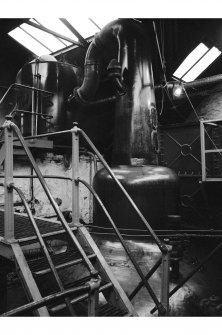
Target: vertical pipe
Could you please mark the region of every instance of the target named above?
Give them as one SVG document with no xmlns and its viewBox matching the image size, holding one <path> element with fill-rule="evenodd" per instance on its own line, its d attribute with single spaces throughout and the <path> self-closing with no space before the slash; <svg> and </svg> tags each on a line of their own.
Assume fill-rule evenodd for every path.
<svg viewBox="0 0 222 335">
<path fill-rule="evenodd" d="M 36 59 L 35 79 L 36 85 L 35 87 L 39 89 L 40 87 L 40 79 L 41 77 L 39 73 L 39 61 L 40 60 Z M 36 91 L 36 113 L 39 113 L 39 102 L 40 92 L 38 91 Z M 38 118 L 39 116 L 35 114 L 34 116 L 35 124 L 35 135 L 39 134 L 38 133 Z"/>
<path fill-rule="evenodd" d="M 93 196 L 91 192 L 89 192 L 89 223 L 92 224 L 93 222 Z M 93 176 L 93 157 L 91 156 L 89 156 L 90 167 L 89 176 L 89 182 L 90 186 L 92 186 Z M 95 173 L 95 168 L 94 170 L 94 175 Z"/>
<path fill-rule="evenodd" d="M 35 90 L 32 90 L 32 105 L 31 109 L 32 113 L 31 118 L 31 136 L 32 136 L 36 135 L 34 131 L 35 122 L 34 118 L 35 108 Z M 31 141 L 33 142 L 34 140 L 32 139 Z M 34 85 L 34 81 L 33 79 L 33 83 Z"/>
<path fill-rule="evenodd" d="M 6 117 L 6 121 L 4 129 L 5 145 L 5 167 L 4 165 L 5 173 L 5 201 L 4 224 L 4 235 L 5 239 L 13 239 L 14 237 L 14 222 L 13 199 L 13 189 L 9 187 L 12 182 L 13 184 L 13 131 L 9 123 L 11 119 L 11 116 L 10 119 Z"/>
<path fill-rule="evenodd" d="M 202 177 L 202 181 L 206 181 L 206 165 L 205 148 L 205 128 L 204 121 L 202 120 L 200 120 L 200 136 L 201 152 L 201 161 Z"/>
<path fill-rule="evenodd" d="M 161 288 L 161 297 L 160 299 L 161 303 L 165 309 L 166 311 L 165 316 L 167 316 L 169 312 L 169 274 L 170 256 L 170 252 L 169 252 L 165 254 L 162 254 L 162 269 Z"/>
<path fill-rule="evenodd" d="M 31 125 L 31 136 L 33 136 L 37 135 L 37 115 L 34 113 L 38 112 L 38 101 L 39 97 L 38 96 L 39 92 L 37 92 L 34 90 L 32 90 L 32 106 Z M 35 68 L 33 82 L 33 87 L 38 88 L 39 88 L 39 75 L 38 73 L 39 63 L 37 58 L 35 61 Z M 36 141 L 34 140 L 33 140 L 31 141 Z"/>
<path fill-rule="evenodd" d="M 74 225 L 79 223 L 79 184 L 77 180 L 78 180 L 79 176 L 79 137 L 77 125 L 79 125 L 75 122 L 73 123 L 74 127 L 72 133 L 72 224 Z"/>
</svg>

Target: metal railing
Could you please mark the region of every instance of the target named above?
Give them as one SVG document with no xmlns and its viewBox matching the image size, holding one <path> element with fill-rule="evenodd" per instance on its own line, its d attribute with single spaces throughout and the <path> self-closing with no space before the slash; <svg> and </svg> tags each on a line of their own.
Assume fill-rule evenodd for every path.
<svg viewBox="0 0 222 335">
<path fill-rule="evenodd" d="M 28 157 L 31 164 L 50 202 L 65 230 L 79 250 L 90 272 L 92 277 L 96 277 L 98 273 L 94 268 L 85 253 L 75 236 L 74 236 L 70 227 L 64 218 L 57 204 L 53 198 L 43 177 L 25 141 L 28 139 L 39 138 L 47 136 L 59 136 L 63 134 L 72 133 L 72 222 L 73 225 L 80 225 L 79 221 L 80 217 L 79 208 L 79 182 L 83 183 L 90 191 L 103 208 L 117 236 L 121 242 L 124 248 L 131 260 L 137 272 L 141 279 L 141 281 L 130 295 L 131 300 L 135 296 L 142 286 L 145 286 L 152 298 L 160 315 L 167 315 L 169 311 L 169 275 L 170 253 L 168 248 L 158 237 L 125 189 L 116 177 L 113 172 L 97 149 L 82 129 L 78 128 L 77 123 L 74 123 L 74 127 L 70 130 L 31 136 L 24 138 L 16 125 L 11 121 L 11 117 L 7 117 L 4 126 L 5 132 L 5 150 L 6 154 L 5 161 L 5 199 L 7 203 L 4 207 L 8 210 L 5 213 L 5 238 L 14 238 L 13 202 L 10 187 L 13 182 L 13 165 L 12 161 L 13 153 L 13 141 L 19 140 Z M 99 160 L 113 179 L 135 211 L 145 226 L 145 227 L 157 245 L 162 255 L 161 259 L 157 261 L 148 274 L 144 275 L 129 249 L 115 224 L 96 193 L 88 184 L 79 178 L 79 135 L 82 136 L 91 148 L 92 152 L 97 155 Z M 161 296 L 159 301 L 154 292 L 147 281 L 160 265 L 162 263 L 161 284 Z M 13 140 L 13 130 L 18 137 Z"/>
<path fill-rule="evenodd" d="M 30 312 L 34 311 L 39 308 L 54 303 L 59 300 L 64 299 L 70 298 L 74 295 L 78 294 L 83 294 L 73 299 L 71 301 L 72 305 L 88 298 L 90 302 L 90 297 L 95 289 L 97 289 L 98 288 L 92 286 L 95 284 L 90 281 L 84 285 L 65 290 L 57 293 L 52 294 L 37 301 L 34 301 L 20 307 L 18 307 L 12 310 L 7 312 L 0 315 L 0 317 L 6 317 L 19 315 Z M 89 302 L 88 307 L 88 316 L 96 316 L 96 311 L 93 309 L 91 309 L 91 305 Z M 87 292 L 84 294 L 81 293 Z"/>
<path fill-rule="evenodd" d="M 13 117 L 18 113 L 21 113 L 21 120 L 23 120 L 24 116 L 31 115 L 31 135 L 37 135 L 38 120 L 38 116 L 46 120 L 52 118 L 52 116 L 50 115 L 45 114 L 36 112 L 35 109 L 36 109 L 35 104 L 38 106 L 39 93 L 40 94 L 46 97 L 48 97 L 54 95 L 54 93 L 46 90 L 41 89 L 37 87 L 24 85 L 22 84 L 16 83 L 12 83 L 14 84 L 10 85 L 0 100 L 0 105 L 1 105 L 9 94 L 13 89 L 24 89 L 32 92 L 32 99 L 31 97 L 32 102 L 31 111 L 22 110 L 18 109 L 14 109 L 8 114 Z"/>
<path fill-rule="evenodd" d="M 80 244 L 78 240 L 73 233 L 71 228 L 65 219 L 57 204 L 52 195 L 32 155 L 30 150 L 23 137 L 18 127 L 12 122 L 11 123 L 11 118 L 8 118 L 3 126 L 5 129 L 5 143 L 6 147 L 5 154 L 5 227 L 5 238 L 14 238 L 14 226 L 13 203 L 13 199 L 12 195 L 11 186 L 13 182 L 13 129 L 17 137 L 26 153 L 33 168 L 50 202 L 62 225 L 65 231 L 66 231 L 72 242 L 77 248 L 81 255 L 92 277 L 97 277 L 98 273 L 88 258 L 84 250 Z"/>
</svg>

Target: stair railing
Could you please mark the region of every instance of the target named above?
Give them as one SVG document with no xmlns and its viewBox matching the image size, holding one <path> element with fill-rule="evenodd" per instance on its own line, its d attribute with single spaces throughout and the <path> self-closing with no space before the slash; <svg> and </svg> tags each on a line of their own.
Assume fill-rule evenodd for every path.
<svg viewBox="0 0 222 335">
<path fill-rule="evenodd" d="M 13 200 L 13 194 L 11 185 L 13 184 L 13 129 L 17 137 L 26 153 L 33 168 L 48 198 L 64 229 L 69 236 L 72 242 L 77 248 L 81 255 L 90 273 L 91 277 L 98 277 L 98 271 L 95 269 L 78 240 L 73 233 L 71 228 L 65 219 L 51 193 L 42 175 L 40 170 L 35 161 L 28 146 L 25 141 L 18 127 L 11 121 L 12 117 L 7 115 L 3 128 L 5 129 L 5 185 L 5 206 L 4 231 L 5 239 L 14 239 L 14 223 Z"/>
<path fill-rule="evenodd" d="M 20 315 L 26 313 L 31 312 L 41 307 L 46 306 L 59 300 L 63 299 L 70 298 L 74 295 L 78 294 L 82 294 L 81 295 L 71 300 L 72 304 L 72 305 L 88 298 L 89 303 L 88 308 L 88 316 L 96 316 L 96 312 L 94 308 L 92 310 L 92 303 L 90 299 L 90 298 L 94 293 L 97 289 L 98 292 L 98 287 L 93 286 L 94 284 L 90 281 L 84 285 L 64 290 L 64 291 L 52 294 L 37 301 L 34 301 L 22 306 L 16 308 L 5 313 L 0 315 L 0 317 L 6 317 Z"/>
<path fill-rule="evenodd" d="M 72 130 L 73 142 L 73 155 L 77 155 L 73 157 L 74 161 L 73 170 L 73 179 L 74 181 L 73 186 L 75 191 L 74 195 L 79 198 L 78 190 L 78 186 L 79 182 L 83 182 L 85 186 L 89 188 L 96 198 L 96 199 L 103 207 L 103 209 L 109 220 L 115 232 L 132 262 L 137 271 L 137 272 L 141 279 L 143 284 L 147 289 L 154 302 L 155 303 L 160 315 L 167 315 L 169 311 L 169 276 L 170 254 L 168 247 L 160 240 L 153 230 L 128 193 L 117 178 L 109 166 L 95 146 L 83 130 L 79 128 L 77 123 L 74 123 L 74 126 Z M 88 144 L 93 152 L 95 153 L 99 160 L 117 185 L 125 196 L 127 200 L 131 205 L 137 214 L 156 243 L 160 250 L 162 255 L 162 267 L 161 290 L 161 299 L 160 303 L 156 296 L 149 284 L 148 285 L 147 279 L 138 265 L 132 254 L 129 250 L 127 246 L 118 229 L 107 211 L 102 203 L 100 203 L 100 199 L 93 189 L 85 182 L 79 178 L 78 168 L 79 161 L 78 150 L 79 134 L 81 134 L 84 139 Z M 79 214 L 77 209 L 77 214 L 75 217 L 76 221 Z M 154 267 L 158 266 L 156 264 L 155 263 Z M 157 260 L 157 264 L 160 262 Z"/>
<path fill-rule="evenodd" d="M 160 240 L 134 202 L 125 189 L 116 177 L 102 156 L 89 138 L 82 129 L 78 128 L 77 123 L 74 123 L 74 127 L 70 130 L 44 134 L 33 136 L 23 137 L 19 129 L 11 120 L 11 116 L 7 116 L 4 126 L 5 130 L 5 137 L 6 151 L 5 162 L 8 167 L 8 173 L 5 168 L 5 193 L 8 200 L 8 208 L 7 215 L 5 212 L 5 232 L 13 230 L 13 234 L 5 234 L 5 237 L 14 237 L 13 200 L 11 194 L 10 187 L 6 187 L 13 181 L 13 165 L 12 161 L 13 153 L 13 141 L 18 140 L 13 138 L 12 129 L 16 133 L 17 137 L 26 153 L 33 168 L 51 204 L 62 224 L 62 225 L 80 252 L 89 270 L 92 277 L 97 277 L 98 273 L 90 262 L 85 253 L 62 214 L 57 204 L 52 196 L 44 179 L 25 141 L 29 139 L 45 137 L 46 136 L 58 136 L 63 134 L 72 133 L 72 210 L 73 224 L 77 226 L 81 226 L 79 222 L 80 217 L 79 210 L 79 134 L 81 134 L 92 150 L 97 156 L 100 161 L 118 186 L 141 220 L 159 248 L 162 254 L 161 261 L 162 265 L 161 288 L 161 297 L 159 301 L 147 281 L 147 280 L 158 267 L 160 262 L 159 260 L 145 277 L 143 273 L 124 242 L 123 246 L 127 253 L 131 255 L 131 260 L 136 268 L 139 275 L 142 280 L 131 295 L 135 296 L 136 292 L 144 285 L 152 297 L 160 315 L 167 315 L 169 310 L 169 274 L 170 252 L 167 246 Z M 123 240 L 121 235 L 118 229 L 112 220 L 112 224 L 115 231 L 122 244 Z"/>
</svg>

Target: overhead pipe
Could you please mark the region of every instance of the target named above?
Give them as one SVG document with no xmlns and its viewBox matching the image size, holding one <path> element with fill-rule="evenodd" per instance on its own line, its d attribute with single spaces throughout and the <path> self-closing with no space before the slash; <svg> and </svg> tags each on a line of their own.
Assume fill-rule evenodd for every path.
<svg viewBox="0 0 222 335">
<path fill-rule="evenodd" d="M 208 85 L 222 83 L 222 74 L 217 74 L 219 75 L 216 75 L 204 78 L 199 79 L 189 82 L 173 81 L 168 81 L 166 85 L 167 89 L 172 90 L 175 86 L 176 85 L 180 85 L 186 90 L 192 89 L 196 89 L 208 86 Z M 156 92 L 164 87 L 162 85 L 158 85 L 154 87 Z M 177 99 L 183 97 L 184 97 L 185 93 L 182 91 L 181 95 L 175 98 Z"/>
</svg>

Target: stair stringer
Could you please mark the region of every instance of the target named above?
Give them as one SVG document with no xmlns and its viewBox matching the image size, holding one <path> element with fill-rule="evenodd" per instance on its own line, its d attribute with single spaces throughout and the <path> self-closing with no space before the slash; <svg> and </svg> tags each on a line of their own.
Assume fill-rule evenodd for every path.
<svg viewBox="0 0 222 335">
<path fill-rule="evenodd" d="M 21 247 L 18 242 L 12 242 L 11 245 L 17 265 L 18 265 L 19 273 L 18 273 L 29 299 L 35 301 L 41 300 L 42 298 L 36 283 L 31 272 L 24 255 Z M 46 307 L 42 307 L 38 309 L 37 309 L 35 313 L 38 316 L 50 316 Z"/>
<path fill-rule="evenodd" d="M 126 294 L 115 277 L 106 261 L 100 251 L 98 247 L 88 231 L 84 226 L 79 226 L 77 232 L 77 237 L 79 241 L 84 248 L 89 250 L 96 254 L 97 258 L 96 259 L 95 268 L 97 269 L 104 280 L 109 281 L 113 284 L 113 289 L 108 293 L 105 292 L 103 293 L 108 302 L 115 306 L 120 308 L 128 313 L 128 316 L 138 316 L 133 306 L 128 298 Z"/>
</svg>

